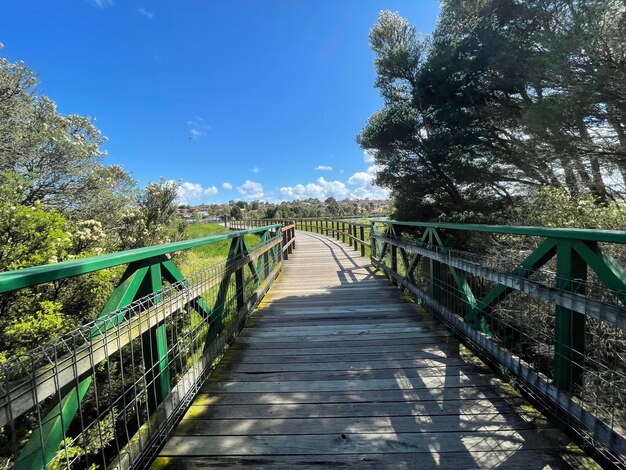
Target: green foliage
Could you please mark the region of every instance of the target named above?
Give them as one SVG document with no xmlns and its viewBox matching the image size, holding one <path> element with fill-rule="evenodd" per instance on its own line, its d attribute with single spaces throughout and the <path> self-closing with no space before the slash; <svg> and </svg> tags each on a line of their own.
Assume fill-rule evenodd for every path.
<svg viewBox="0 0 626 470">
<path fill-rule="evenodd" d="M 37 81 L 35 74 L 23 63 L 11 63 L 0 57 L 0 150 L 0 172 L 14 172 L 32 181 L 21 195 L 24 205 L 32 205 L 38 200 L 56 208 L 70 208 L 77 196 L 85 197 L 92 192 L 90 175 L 92 168 L 104 154 L 99 148 L 104 139 L 90 118 L 77 115 L 62 115 L 58 113 L 54 102 L 45 96 L 37 95 L 35 88 Z"/>
<path fill-rule="evenodd" d="M 529 224 L 550 227 L 583 228 L 611 230 L 623 230 L 626 226 L 626 206 L 611 202 L 604 204 L 598 204 L 597 199 L 591 195 L 584 196 L 577 198 L 571 196 L 566 190 L 547 186 L 543 188 L 532 198 L 530 204 L 523 206 L 523 212 L 518 214 L 518 220 L 522 220 Z"/>
<path fill-rule="evenodd" d="M 120 242 L 120 249 L 129 249 L 184 239 L 185 224 L 178 219 L 175 202 L 178 191 L 178 183 L 170 181 L 166 181 L 162 178 L 160 182 L 147 185 L 139 194 L 137 202 L 125 208 L 120 215 L 117 232 Z"/>
<path fill-rule="evenodd" d="M 61 443 L 60 447 L 53 460 L 45 467 L 50 470 L 60 470 L 66 468 L 67 461 L 86 454 L 97 454 L 102 451 L 100 450 L 115 438 L 115 415 L 119 412 L 114 408 L 98 421 L 98 425 L 88 429 L 74 442 L 70 439 L 66 439 Z M 95 470 L 98 468 L 95 464 L 91 464 L 88 470 Z"/>
<path fill-rule="evenodd" d="M 22 193 L 29 190 L 28 182 L 13 173 L 1 173 L 0 178 L 0 270 L 10 270 L 55 262 L 64 257 L 71 245 L 70 235 L 66 231 L 66 222 L 58 212 L 45 210 L 41 202 L 37 201 L 27 205 L 22 203 Z"/>
<path fill-rule="evenodd" d="M 40 300 L 39 307 L 34 313 L 30 308 L 31 302 L 24 302 L 22 305 L 29 308 L 20 308 L 14 309 L 14 315 L 11 315 L 11 319 L 3 323 L 2 336 L 5 340 L 9 339 L 14 345 L 14 354 L 19 354 L 31 350 L 47 341 L 52 337 L 56 337 L 65 332 L 78 326 L 74 322 L 69 322 L 67 317 L 62 312 L 63 306 L 61 302 L 45 300 Z"/>
<path fill-rule="evenodd" d="M 564 190 L 574 198 L 591 194 L 598 202 L 626 199 L 626 46 L 626 11 L 621 0 L 568 1 L 560 0 L 539 1 L 491 0 L 476 2 L 453 0 L 444 2 L 433 38 L 420 37 L 413 26 L 396 13 L 382 12 L 370 33 L 370 45 L 375 54 L 376 83 L 384 100 L 384 107 L 372 115 L 357 139 L 361 146 L 372 153 L 380 169 L 376 183 L 391 189 L 398 218 L 427 220 L 461 213 L 477 215 L 478 221 L 513 205 L 517 198 L 547 185 Z"/>
<path fill-rule="evenodd" d="M 230 216 L 235 219 L 238 220 L 240 220 L 242 215 L 241 209 L 238 205 L 234 205 L 231 209 L 230 212 Z"/>
<path fill-rule="evenodd" d="M 224 261 L 227 257 L 231 240 L 221 242 L 194 248 L 185 252 L 177 257 L 176 264 L 185 276 L 200 272 L 209 267 Z M 191 239 L 226 233 L 231 232 L 221 224 L 206 224 L 198 223 L 196 224 L 191 224 L 185 229 L 186 238 Z M 260 242 L 260 236 L 252 234 L 245 237 L 248 247 L 252 248 Z"/>
<path fill-rule="evenodd" d="M 98 221 L 90 220 L 77 223 L 74 227 L 56 210 L 46 209 L 42 202 L 37 201 L 30 205 L 23 204 L 23 194 L 29 191 L 29 181 L 13 173 L 0 174 L 0 271 L 12 270 L 98 254 L 103 251 L 105 235 Z M 27 351 L 74 328 L 95 317 L 106 302 L 119 275 L 119 270 L 106 270 L 75 278 L 12 293 L 0 298 L 0 350 L 4 359 L 9 356 Z"/>
</svg>

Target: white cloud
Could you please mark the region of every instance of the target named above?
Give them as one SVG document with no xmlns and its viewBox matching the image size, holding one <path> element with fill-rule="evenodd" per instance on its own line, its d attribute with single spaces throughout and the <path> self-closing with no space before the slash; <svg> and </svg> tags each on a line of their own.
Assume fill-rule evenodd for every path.
<svg viewBox="0 0 626 470">
<path fill-rule="evenodd" d="M 372 175 L 368 172 L 356 172 L 348 179 L 348 183 L 352 185 L 363 185 L 371 183 L 372 177 Z"/>
<path fill-rule="evenodd" d="M 226 190 L 231 190 L 233 189 L 233 185 L 229 182 L 225 182 L 222 184 L 222 188 Z"/>
<path fill-rule="evenodd" d="M 207 135 L 208 130 L 213 129 L 210 125 L 206 123 L 204 119 L 196 116 L 195 118 L 187 121 L 187 124 L 190 128 L 189 132 L 190 132 L 192 138 L 197 138 L 202 137 Z"/>
<path fill-rule="evenodd" d="M 192 204 L 204 202 L 209 197 L 218 194 L 218 190 L 215 186 L 205 187 L 198 183 L 184 182 L 179 186 L 178 193 L 178 202 L 181 204 Z"/>
<path fill-rule="evenodd" d="M 154 15 L 154 13 L 147 10 L 143 7 L 141 7 L 137 9 L 137 13 L 151 20 L 153 19 Z"/>
<path fill-rule="evenodd" d="M 375 186 L 371 185 L 367 185 L 353 190 L 351 194 L 351 198 L 358 199 L 370 199 L 383 200 L 389 198 L 390 192 L 388 189 Z"/>
<path fill-rule="evenodd" d="M 364 159 L 366 163 L 374 163 L 375 159 L 375 151 L 373 150 L 365 150 L 364 153 Z"/>
<path fill-rule="evenodd" d="M 387 199 L 391 193 L 388 189 L 375 186 L 373 183 L 379 168 L 374 163 L 374 153 L 367 150 L 364 154 L 364 160 L 368 165 L 366 171 L 362 171 L 356 172 L 350 176 L 346 182 L 349 186 L 338 180 L 332 181 L 328 181 L 321 177 L 314 182 L 306 184 L 298 184 L 294 186 L 286 186 L 280 188 L 280 198 L 283 200 L 299 200 L 311 198 L 316 198 L 322 200 L 332 196 L 338 199 L 350 198 L 351 199 Z M 331 169 L 331 167 L 320 165 L 315 170 Z M 344 173 L 344 169 L 340 169 L 340 174 Z"/>
<path fill-rule="evenodd" d="M 311 198 L 324 199 L 328 197 L 342 198 L 348 195 L 349 192 L 345 184 L 339 181 L 328 181 L 321 177 L 313 183 L 309 183 L 305 185 L 299 184 L 295 186 L 283 187 L 280 188 L 280 197 L 283 199 L 296 199 L 298 200 Z"/>
<path fill-rule="evenodd" d="M 319 171 L 332 171 L 332 166 L 322 165 L 318 165 L 318 166 L 314 168 L 314 170 Z"/>
<path fill-rule="evenodd" d="M 99 8 L 104 8 L 108 7 L 113 6 L 114 3 L 113 0 L 89 0 L 89 3 Z"/>
<path fill-rule="evenodd" d="M 264 196 L 264 189 L 262 184 L 254 181 L 246 180 L 245 183 L 237 187 L 237 191 L 244 197 L 249 200 L 262 199 Z"/>
<path fill-rule="evenodd" d="M 260 169 L 256 166 L 250 170 L 254 173 L 259 173 L 260 171 Z"/>
<path fill-rule="evenodd" d="M 352 190 L 351 197 L 359 199 L 388 199 L 390 192 L 388 189 L 379 187 L 373 184 L 378 169 L 377 165 L 374 164 L 369 166 L 365 172 L 362 171 L 354 173 L 348 180 L 348 184 L 359 187 Z M 374 163 L 374 153 L 370 151 L 364 151 L 364 159 L 366 163 Z"/>
</svg>

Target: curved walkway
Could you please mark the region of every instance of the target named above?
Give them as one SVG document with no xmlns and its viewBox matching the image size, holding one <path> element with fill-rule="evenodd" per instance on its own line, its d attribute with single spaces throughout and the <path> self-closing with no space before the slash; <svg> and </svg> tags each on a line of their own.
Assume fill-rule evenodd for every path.
<svg viewBox="0 0 626 470">
<path fill-rule="evenodd" d="M 403 296 L 399 290 L 373 272 L 368 261 L 351 248 L 326 236 L 297 232 L 297 246 L 276 283 L 199 394 L 154 463 L 154 468 L 222 468 L 232 466 L 259 468 L 330 467 L 347 468 L 561 468 L 577 456 L 560 449 L 566 445 L 559 432 L 540 427 L 541 415 L 529 410 L 522 399 L 504 392 L 487 367 L 470 358 L 446 329 Z"/>
</svg>

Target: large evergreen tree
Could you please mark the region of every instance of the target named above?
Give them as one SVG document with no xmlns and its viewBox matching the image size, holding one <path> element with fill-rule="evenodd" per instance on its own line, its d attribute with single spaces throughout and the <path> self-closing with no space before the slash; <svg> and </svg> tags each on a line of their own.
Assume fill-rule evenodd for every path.
<svg viewBox="0 0 626 470">
<path fill-rule="evenodd" d="M 377 183 L 392 189 L 398 216 L 404 218 L 430 218 L 471 212 L 474 217 L 498 215 L 517 198 L 545 185 L 563 188 L 575 197 L 591 194 L 600 202 L 624 197 L 626 154 L 625 90 L 626 76 L 626 11 L 622 0 L 530 0 L 487 0 L 476 2 L 445 0 L 433 38 L 420 37 L 405 19 L 392 12 L 383 12 L 370 34 L 370 46 L 375 53 L 376 83 L 384 100 L 384 108 L 371 116 L 358 139 L 363 148 L 373 152 L 380 167 Z"/>
</svg>

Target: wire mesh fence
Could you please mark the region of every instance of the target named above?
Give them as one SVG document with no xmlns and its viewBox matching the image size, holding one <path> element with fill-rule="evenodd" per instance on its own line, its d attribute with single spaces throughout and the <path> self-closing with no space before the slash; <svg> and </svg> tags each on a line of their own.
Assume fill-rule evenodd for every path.
<svg viewBox="0 0 626 470">
<path fill-rule="evenodd" d="M 271 285 L 282 266 L 281 230 L 275 230 L 253 249 L 236 252 L 225 261 L 179 281 L 168 283 L 162 288 L 69 333 L 0 365 L 0 456 L 3 468 L 144 468 L 153 456 L 210 373 L 220 355 L 242 328 L 244 320 Z M 61 445 L 51 445 L 53 438 L 62 432 Z"/>
<path fill-rule="evenodd" d="M 534 398 L 542 407 L 579 437 L 579 441 L 617 466 L 626 466 L 626 310 L 624 306 L 626 290 L 606 286 L 618 284 L 602 267 L 600 263 L 611 264 L 611 273 L 619 273 L 620 262 L 626 254 L 625 245 L 598 243 L 593 246 L 597 258 L 574 259 L 578 252 L 563 252 L 558 243 L 571 243 L 534 236 L 512 238 L 508 235 L 483 234 L 482 239 L 474 234 L 463 237 L 443 231 L 429 235 L 427 228 L 402 230 L 386 223 L 386 229 L 373 232 L 372 247 L 374 264 L 385 272 L 394 283 L 411 292 L 448 324 L 478 353 L 500 369 L 501 373 Z M 573 265 L 579 260 L 577 269 L 570 269 L 569 275 L 562 275 L 564 261 Z M 474 248 L 473 250 L 450 248 L 453 244 Z"/>
</svg>

